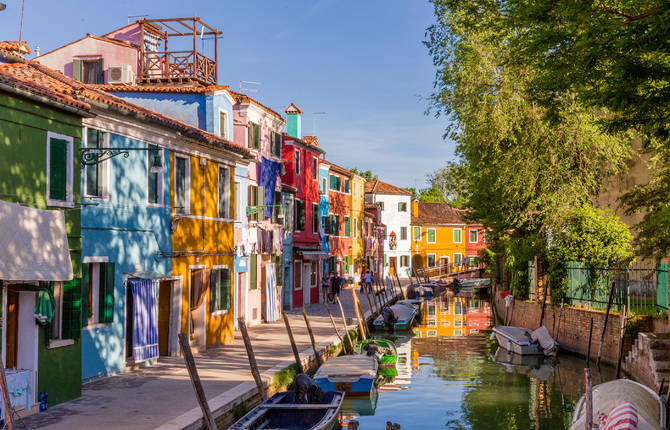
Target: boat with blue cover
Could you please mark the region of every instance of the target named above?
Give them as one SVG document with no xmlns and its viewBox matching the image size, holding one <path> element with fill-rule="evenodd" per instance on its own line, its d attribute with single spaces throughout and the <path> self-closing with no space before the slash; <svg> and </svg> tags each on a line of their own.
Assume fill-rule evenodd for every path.
<svg viewBox="0 0 670 430">
<path fill-rule="evenodd" d="M 361 355 L 343 355 L 345 356 L 332 357 L 321 366 L 314 375 L 314 381 L 322 391 L 344 391 L 346 396 L 367 396 L 372 392 L 377 375 L 378 367 L 378 361 L 376 357 L 372 357 Z"/>
</svg>

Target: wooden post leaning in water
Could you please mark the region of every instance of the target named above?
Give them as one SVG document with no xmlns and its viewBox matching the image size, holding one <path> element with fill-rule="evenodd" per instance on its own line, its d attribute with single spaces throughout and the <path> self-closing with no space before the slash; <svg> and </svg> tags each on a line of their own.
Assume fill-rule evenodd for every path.
<svg viewBox="0 0 670 430">
<path fill-rule="evenodd" d="M 591 318 L 590 325 L 588 342 L 587 346 L 587 350 L 586 367 L 589 367 L 590 365 L 591 342 L 592 340 L 593 322 L 593 318 Z"/>
<path fill-rule="evenodd" d="M 238 320 L 238 325 L 240 329 L 242 335 L 251 369 L 253 377 L 263 401 L 267 400 L 267 395 L 265 387 L 262 381 L 251 343 L 248 333 L 246 323 L 244 318 L 240 317 Z"/>
<path fill-rule="evenodd" d="M 543 282 L 543 296 L 542 303 L 541 314 L 538 327 L 542 327 L 545 311 L 547 296 L 547 286 L 546 282 Z"/>
<path fill-rule="evenodd" d="M 626 323 L 627 318 L 626 311 L 626 306 L 627 305 L 623 304 L 621 309 L 620 320 L 620 335 L 618 356 L 616 372 L 616 378 L 618 379 L 620 376 L 622 360 L 623 358 L 624 342 Z"/>
<path fill-rule="evenodd" d="M 373 285 L 373 297 L 375 301 L 375 304 L 378 310 L 381 312 L 382 306 L 382 302 L 379 296 L 379 282 L 376 280 L 374 280 Z"/>
<path fill-rule="evenodd" d="M 0 369 L 0 390 L 2 395 L 2 399 L 4 412 L 4 417 L 5 425 L 8 430 L 14 430 L 15 428 L 12 411 L 13 411 L 13 407 L 11 405 L 9 395 L 10 394 L 8 388 L 4 369 Z"/>
<path fill-rule="evenodd" d="M 300 373 L 304 373 L 300 357 L 295 340 L 294 339 L 291 327 L 286 313 L 282 312 L 283 317 L 285 325 L 289 338 L 294 356 L 296 364 L 298 367 Z"/>
<path fill-rule="evenodd" d="M 188 339 L 188 336 L 184 333 L 179 333 L 178 336 L 179 343 L 184 357 L 184 361 L 188 371 L 190 379 L 196 395 L 196 399 L 201 409 L 205 423 L 206 428 L 209 430 L 216 430 L 217 428 L 206 398 L 197 370 Z M 4 371 L 2 378 L 4 381 Z"/>
<path fill-rule="evenodd" d="M 609 316 L 610 310 L 612 304 L 615 285 L 615 283 L 613 280 L 608 300 L 608 304 L 607 304 L 604 322 L 600 339 L 596 364 L 600 368 L 600 361 L 602 349 L 606 332 L 606 329 Z"/>
<path fill-rule="evenodd" d="M 560 331 L 560 326 L 563 309 L 564 303 L 564 299 L 561 299 L 561 303 L 559 313 L 558 321 L 555 335 L 556 341 L 559 341 Z"/>
<path fill-rule="evenodd" d="M 592 394 L 592 383 L 591 372 L 590 368 L 584 368 L 585 380 L 585 399 L 586 409 L 585 430 L 592 430 L 593 426 L 593 417 Z"/>
<path fill-rule="evenodd" d="M 342 318 L 344 327 L 345 327 L 345 335 L 349 343 L 351 351 L 349 352 L 353 353 L 353 343 L 350 336 L 349 331 L 346 320 L 346 316 L 343 309 L 339 296 L 337 296 L 336 299 L 338 303 Z M 343 343 L 343 348 L 346 353 L 346 347 Z"/>
<path fill-rule="evenodd" d="M 343 346 L 343 350 L 345 348 L 343 339 L 341 335 L 340 335 L 332 314 L 326 302 L 324 302 L 324 305 L 329 315 L 330 320 L 334 330 L 340 342 Z"/>
<path fill-rule="evenodd" d="M 358 301 L 356 293 L 354 289 L 352 289 L 353 303 L 354 309 L 358 324 L 359 331 L 360 337 L 361 335 L 361 340 L 365 340 L 366 338 L 366 332 L 365 332 L 362 320 L 362 316 L 360 315 L 359 310 Z"/>
<path fill-rule="evenodd" d="M 370 298 L 369 291 L 368 293 L 367 288 L 364 283 L 363 288 L 363 290 L 366 297 L 367 302 L 369 306 L 370 314 L 373 315 L 376 311 L 373 307 L 372 302 Z"/>
<path fill-rule="evenodd" d="M 309 319 L 304 306 L 302 306 L 302 312 L 308 332 L 312 346 L 318 366 L 320 367 L 323 363 L 321 356 L 317 348 L 314 335 L 311 326 Z"/>
<path fill-rule="evenodd" d="M 365 317 L 365 313 L 362 307 L 361 303 L 357 298 L 359 312 L 363 321 L 367 339 L 368 338 L 371 338 L 370 332 L 368 327 L 367 320 Z"/>
</svg>

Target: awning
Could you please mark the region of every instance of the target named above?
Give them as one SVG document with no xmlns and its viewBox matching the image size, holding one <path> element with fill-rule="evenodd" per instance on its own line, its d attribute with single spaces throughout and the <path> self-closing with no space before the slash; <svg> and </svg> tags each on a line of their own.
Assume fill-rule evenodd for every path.
<svg viewBox="0 0 670 430">
<path fill-rule="evenodd" d="M 0 280 L 29 281 L 64 281 L 73 279 L 73 271 L 69 253 L 64 213 L 58 210 L 46 210 L 23 207 L 0 200 Z"/>
<path fill-rule="evenodd" d="M 127 272 L 123 272 L 130 278 L 147 279 L 152 280 L 156 280 L 169 277 L 172 275 L 167 275 L 159 272 L 146 270 L 145 271 Z"/>
<path fill-rule="evenodd" d="M 325 258 L 329 255 L 322 251 L 299 251 L 300 255 L 306 260 L 318 260 L 324 258 Z"/>
</svg>

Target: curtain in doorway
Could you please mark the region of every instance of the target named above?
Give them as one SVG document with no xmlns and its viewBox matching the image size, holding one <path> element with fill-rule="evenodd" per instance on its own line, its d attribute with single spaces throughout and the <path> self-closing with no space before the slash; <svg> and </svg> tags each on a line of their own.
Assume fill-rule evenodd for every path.
<svg viewBox="0 0 670 430">
<path fill-rule="evenodd" d="M 142 279 L 133 279 L 128 281 L 130 286 L 133 300 L 133 357 L 135 362 L 139 362 L 158 357 L 159 353 L 158 344 L 157 305 L 157 300 L 156 283 L 150 280 Z"/>
<path fill-rule="evenodd" d="M 273 322 L 277 320 L 277 287 L 275 265 L 274 263 L 265 263 L 266 285 L 266 289 L 265 293 L 266 299 L 266 307 L 265 311 L 266 318 L 266 322 Z"/>
</svg>

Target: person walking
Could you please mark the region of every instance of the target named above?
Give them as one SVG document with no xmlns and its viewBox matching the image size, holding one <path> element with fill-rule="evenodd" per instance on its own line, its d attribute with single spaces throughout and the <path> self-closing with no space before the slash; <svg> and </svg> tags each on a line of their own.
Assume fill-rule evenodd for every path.
<svg viewBox="0 0 670 430">
<path fill-rule="evenodd" d="M 324 304 L 327 300 L 332 302 L 332 300 L 329 300 L 330 296 L 332 295 L 331 290 L 331 285 L 330 278 L 328 275 L 324 274 L 322 281 L 322 291 Z"/>
<path fill-rule="evenodd" d="M 368 293 L 372 294 L 372 284 L 373 276 L 372 272 L 368 269 L 364 276 L 365 287 L 367 288 Z"/>
<path fill-rule="evenodd" d="M 339 297 L 342 283 L 342 278 L 338 275 L 333 273 L 332 275 L 331 282 L 331 286 L 332 292 L 334 296 Z"/>
</svg>

